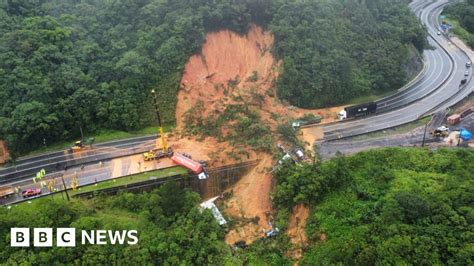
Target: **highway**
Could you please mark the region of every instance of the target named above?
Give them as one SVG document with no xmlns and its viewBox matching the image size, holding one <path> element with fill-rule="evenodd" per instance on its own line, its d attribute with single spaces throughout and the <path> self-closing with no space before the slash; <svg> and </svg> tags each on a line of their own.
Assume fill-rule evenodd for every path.
<svg viewBox="0 0 474 266">
<path fill-rule="evenodd" d="M 363 134 L 400 125 L 417 120 L 421 117 L 441 109 L 446 108 L 469 95 L 473 91 L 472 72 L 471 66 L 467 84 L 460 87 L 460 81 L 464 78 L 465 64 L 470 60 L 464 51 L 455 46 L 443 35 L 438 36 L 438 18 L 448 1 L 443 0 L 426 3 L 421 1 L 415 1 L 410 5 L 427 29 L 429 34 L 429 43 L 434 49 L 424 51 L 424 59 L 426 66 L 426 72 L 421 79 L 406 89 L 381 101 L 388 105 L 395 104 L 403 107 L 398 109 L 379 113 L 373 116 L 320 126 L 323 130 L 325 140 L 329 141 Z M 419 10 L 420 4 L 423 9 Z M 391 108 L 383 106 L 381 108 Z"/>
<path fill-rule="evenodd" d="M 420 126 L 405 133 L 390 134 L 391 129 L 386 130 L 383 135 L 378 136 L 366 137 L 365 136 L 348 138 L 334 141 L 323 142 L 318 145 L 318 150 L 319 154 L 324 161 L 335 157 L 339 154 L 349 155 L 367 150 L 385 147 L 406 147 L 421 146 L 423 142 L 424 126 Z M 440 147 L 453 147 L 456 143 L 449 145 L 446 139 L 434 137 L 428 133 L 444 123 L 444 118 L 447 113 L 445 109 L 444 112 L 438 112 L 439 116 L 433 118 L 428 125 L 427 132 L 425 136 L 425 144 L 431 148 Z M 460 123 L 455 126 L 450 126 L 451 131 L 455 131 L 462 127 L 474 133 L 474 112 L 463 119 Z"/>
<path fill-rule="evenodd" d="M 446 77 L 442 73 L 448 73 L 452 67 L 451 62 L 446 54 L 439 53 L 434 50 L 426 50 L 423 55 L 425 63 L 424 69 L 416 78 L 394 93 L 389 96 L 383 98 L 376 101 L 378 107 L 377 109 L 377 113 L 382 113 L 403 107 L 420 99 L 428 95 L 436 89 L 436 87 L 432 85 Z M 419 17 L 421 17 L 421 13 L 431 2 L 419 2 L 413 2 L 410 6 L 413 12 Z M 426 62 L 440 62 L 437 64 L 426 64 Z"/>
<path fill-rule="evenodd" d="M 325 135 L 325 140 L 333 140 L 368 133 L 404 124 L 415 120 L 425 115 L 447 107 L 466 97 L 473 90 L 472 73 L 472 67 L 468 84 L 459 88 L 460 80 L 464 78 L 465 64 L 469 59 L 466 54 L 455 46 L 444 36 L 437 36 L 439 22 L 438 17 L 447 1 L 443 0 L 428 2 L 421 0 L 411 2 L 410 7 L 427 29 L 429 34 L 428 42 L 434 48 L 425 50 L 423 54 L 425 67 L 422 73 L 411 82 L 393 94 L 377 101 L 378 105 L 378 114 L 355 120 L 351 120 L 320 126 L 323 130 Z M 153 147 L 156 136 L 148 136 L 137 138 L 117 141 L 95 145 L 95 149 L 73 154 L 68 154 L 62 151 L 18 159 L 16 166 L 0 168 L 0 185 L 9 184 L 31 178 L 43 167 L 49 173 L 60 172 L 67 168 L 82 165 L 95 164 L 99 161 L 107 160 L 118 157 L 141 153 Z"/>
<path fill-rule="evenodd" d="M 167 168 L 176 165 L 169 159 L 164 159 L 157 161 L 144 162 L 142 154 L 140 154 L 108 160 L 102 163 L 91 163 L 83 167 L 79 165 L 69 168 L 65 171 L 63 170 L 48 174 L 42 181 L 46 183 L 54 179 L 54 188 L 58 191 L 63 190 L 62 181 L 61 176 L 62 176 L 67 187 L 70 188 L 74 176 L 76 177 L 80 186 L 82 186 L 133 174 L 137 174 L 153 170 Z M 42 192 L 42 196 L 51 194 L 47 187 L 41 187 L 39 183 L 33 184 L 32 180 L 29 178 L 13 182 L 9 182 L 8 186 L 14 188 L 19 187 L 20 191 L 32 188 L 40 188 Z M 23 199 L 21 194 L 15 194 L 6 198 L 0 198 L 0 205 L 7 205 L 30 199 Z"/>
<path fill-rule="evenodd" d="M 40 155 L 22 158 L 17 161 L 15 166 L 0 168 L 0 184 L 9 183 L 25 179 L 32 179 L 40 169 L 45 169 L 49 173 L 61 171 L 75 165 L 87 164 L 103 160 L 140 153 L 152 149 L 154 146 L 156 135 L 147 136 L 98 144 L 94 145 L 93 149 L 77 152 L 72 154 L 65 151 L 54 152 Z"/>
</svg>

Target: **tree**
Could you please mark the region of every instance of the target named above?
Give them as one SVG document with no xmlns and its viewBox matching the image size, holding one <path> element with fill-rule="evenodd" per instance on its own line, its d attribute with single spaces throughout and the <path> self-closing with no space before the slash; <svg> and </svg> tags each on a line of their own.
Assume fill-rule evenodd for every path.
<svg viewBox="0 0 474 266">
<path fill-rule="evenodd" d="M 396 89 L 406 80 L 403 65 L 409 63 L 408 50 L 412 44 L 422 51 L 425 43 L 425 33 L 407 7 L 405 1 L 278 1 L 262 0 L 228 1 L 163 1 L 151 0 L 129 1 L 7 1 L 0 6 L 0 116 L 0 120 L 9 121 L 19 104 L 35 102 L 43 104 L 51 116 L 57 118 L 56 122 L 49 125 L 48 143 L 78 137 L 78 126 L 84 126 L 89 134 L 105 129 L 135 130 L 154 123 L 149 91 L 156 89 L 164 122 L 173 123 L 175 119 L 176 97 L 184 65 L 190 56 L 199 51 L 207 32 L 229 29 L 245 35 L 251 23 L 257 23 L 275 34 L 275 44 L 272 51 L 277 58 L 283 60 L 283 70 L 277 82 L 278 96 L 302 107 L 319 107 L 342 103 L 359 96 Z M 8 140 L 9 149 L 16 155 L 38 147 L 36 140 L 19 131 L 0 129 L 0 137 Z M 255 144 L 267 148 L 268 139 Z M 255 126 L 253 132 L 262 132 L 262 128 Z"/>
</svg>

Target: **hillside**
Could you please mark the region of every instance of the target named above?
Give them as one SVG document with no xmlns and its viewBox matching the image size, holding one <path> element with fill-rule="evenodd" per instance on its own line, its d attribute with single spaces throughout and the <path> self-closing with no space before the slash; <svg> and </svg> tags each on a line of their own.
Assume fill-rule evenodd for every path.
<svg viewBox="0 0 474 266">
<path fill-rule="evenodd" d="M 245 35 L 254 23 L 274 33 L 274 45 L 266 47 L 278 63 L 278 80 L 271 85 L 277 96 L 297 106 L 311 108 L 344 103 L 355 97 L 396 89 L 406 80 L 405 65 L 409 60 L 409 47 L 414 46 L 421 50 L 424 46 L 424 32 L 406 6 L 408 1 L 396 2 L 386 0 L 370 1 L 335 1 L 317 0 L 300 2 L 274 1 L 227 1 L 216 3 L 205 1 L 71 1 L 5 1 L 0 4 L 0 99 L 3 104 L 0 109 L 0 139 L 5 140 L 14 156 L 41 146 L 46 138 L 48 143 L 79 137 L 79 127 L 89 134 L 104 129 L 135 130 L 154 123 L 155 119 L 149 93 L 153 88 L 158 92 L 159 106 L 166 123 L 174 123 L 178 91 L 187 60 L 198 52 L 206 39 L 206 33 L 227 29 Z"/>
<path fill-rule="evenodd" d="M 278 185 L 273 196 L 280 213 L 284 215 L 288 209 L 298 204 L 304 204 L 310 208 L 310 214 L 305 230 L 310 244 L 305 247 L 306 251 L 301 261 L 302 266 L 316 261 L 322 264 L 366 265 L 395 264 L 434 265 L 438 264 L 471 265 L 474 261 L 473 238 L 474 228 L 473 203 L 474 197 L 473 182 L 474 152 L 470 150 L 440 150 L 391 148 L 363 152 L 350 157 L 339 157 L 328 162 L 320 164 L 285 168 L 277 174 Z M 286 227 L 286 221 L 279 226 Z"/>
<path fill-rule="evenodd" d="M 434 265 L 439 264 L 472 265 L 474 261 L 473 239 L 474 203 L 474 154 L 473 150 L 455 149 L 432 150 L 409 148 L 392 148 L 364 152 L 348 157 L 339 157 L 329 161 L 301 167 L 286 166 L 277 173 L 277 186 L 273 196 L 273 206 L 279 211 L 274 220 L 281 233 L 274 238 L 256 241 L 247 248 L 233 250 L 224 243 L 225 228 L 219 227 L 209 211 L 202 213 L 196 208 L 200 197 L 192 192 L 182 190 L 170 183 L 151 193 L 135 194 L 126 193 L 116 196 L 99 196 L 91 200 L 74 199 L 71 203 L 61 199 L 58 193 L 53 199 L 46 198 L 8 208 L 0 208 L 0 258 L 3 263 L 12 264 L 31 263 L 52 265 L 56 263 L 123 264 L 185 264 L 206 265 L 210 264 L 255 265 L 293 265 L 299 257 L 301 266 L 315 263 L 356 265 L 399 264 Z M 79 245 L 74 249 L 9 248 L 9 227 L 48 227 L 74 227 L 88 230 L 97 229 L 138 229 L 139 245 Z M 297 215 L 290 219 L 292 208 Z"/>
<path fill-rule="evenodd" d="M 252 25 L 247 34 L 243 35 L 227 30 L 222 30 L 208 34 L 200 52 L 190 58 L 185 65 L 178 95 L 176 113 L 177 131 L 182 137 L 171 140 L 172 146 L 182 146 L 183 142 L 189 144 L 186 150 L 194 152 L 199 150 L 208 158 L 213 167 L 239 161 L 259 160 L 258 165 L 247 174 L 227 192 L 233 194 L 223 210 L 233 219 L 241 221 L 239 225 L 231 227 L 226 236 L 226 242 L 230 244 L 240 240 L 250 243 L 262 236 L 262 230 L 268 228 L 269 216 L 272 212 L 270 196 L 272 178 L 268 171 L 272 166 L 274 161 L 270 152 L 275 149 L 275 142 L 279 137 L 276 129 L 278 124 L 288 123 L 289 119 L 299 117 L 308 112 L 319 113 L 323 110 L 304 110 L 297 108 L 290 109 L 278 100 L 273 85 L 278 75 L 277 69 L 280 64 L 273 57 L 269 49 L 273 44 L 273 35 L 256 25 Z M 249 222 L 256 218 L 259 222 Z"/>
<path fill-rule="evenodd" d="M 373 0 L 371 1 L 296 1 L 285 4 L 274 16 L 270 27 L 275 36 L 275 46 L 274 53 L 276 57 L 283 60 L 283 72 L 277 83 L 279 96 L 297 106 L 308 108 L 326 107 L 347 102 L 357 97 L 373 94 L 379 94 L 402 87 L 409 77 L 405 65 L 413 64 L 409 54 L 410 47 L 414 45 L 420 52 L 426 46 L 426 35 L 422 27 L 418 24 L 417 19 L 406 6 L 411 1 L 397 1 Z"/>
<path fill-rule="evenodd" d="M 223 231 L 215 221 L 210 211 L 200 212 L 199 207 L 199 195 L 193 192 L 182 190 L 172 183 L 168 183 L 159 189 L 149 193 L 137 194 L 124 193 L 118 196 L 98 197 L 91 200 L 74 199 L 71 203 L 61 199 L 59 194 L 55 195 L 54 199 L 48 198 L 36 200 L 31 203 L 14 206 L 10 209 L 0 208 L 0 249 L 0 259 L 2 265 L 53 265 L 76 264 L 99 265 L 143 265 L 153 263 L 157 265 L 175 265 L 180 263 L 204 265 L 221 263 L 223 257 L 230 256 L 230 251 L 223 242 Z M 55 227 L 77 228 L 77 240 L 75 248 L 18 248 L 10 247 L 9 239 L 10 227 Z M 79 233 L 81 229 L 86 230 L 137 230 L 138 241 L 137 245 L 81 245 Z"/>
<path fill-rule="evenodd" d="M 444 10 L 443 14 L 449 16 L 450 21 L 447 22 L 454 23 L 452 31 L 457 35 L 463 39 L 471 48 L 474 48 L 474 1 L 469 0 L 465 2 L 456 3 L 449 6 Z"/>
</svg>

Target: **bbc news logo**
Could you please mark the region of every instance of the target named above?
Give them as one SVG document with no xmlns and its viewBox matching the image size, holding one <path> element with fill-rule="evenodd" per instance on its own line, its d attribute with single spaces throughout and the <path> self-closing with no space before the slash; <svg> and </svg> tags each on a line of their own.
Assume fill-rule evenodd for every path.
<svg viewBox="0 0 474 266">
<path fill-rule="evenodd" d="M 80 230 L 80 240 L 82 245 L 90 244 L 91 245 L 118 245 L 116 244 L 122 245 L 126 244 L 130 245 L 134 245 L 138 243 L 137 230 L 122 230 L 118 231 L 108 230 Z M 76 228 L 56 228 L 56 234 L 53 234 L 53 228 L 33 228 L 33 247 L 53 247 L 53 239 L 56 239 L 55 246 L 60 247 L 76 247 Z M 30 228 L 11 228 L 11 247 L 30 247 Z"/>
</svg>

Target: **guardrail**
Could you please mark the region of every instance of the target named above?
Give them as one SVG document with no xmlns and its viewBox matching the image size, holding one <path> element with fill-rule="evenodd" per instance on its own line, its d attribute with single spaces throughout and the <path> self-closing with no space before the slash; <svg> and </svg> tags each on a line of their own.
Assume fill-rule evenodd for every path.
<svg viewBox="0 0 474 266">
<path fill-rule="evenodd" d="M 417 102 L 426 97 L 430 95 L 446 84 L 450 78 L 454 71 L 451 69 L 450 74 L 444 81 L 437 86 L 435 90 L 430 91 L 425 97 L 413 101 L 408 104 L 399 107 L 399 108 L 404 107 L 415 102 Z M 435 41 L 448 56 L 453 66 L 456 64 L 454 59 L 452 55 L 448 51 L 436 38 L 429 34 L 429 37 Z M 345 138 L 357 136 L 367 134 L 364 132 L 345 136 L 337 136 L 331 137 L 326 139 L 326 141 L 333 141 Z M 421 115 L 418 119 L 425 117 L 432 114 L 441 104 L 445 103 L 456 96 L 454 94 L 453 96 L 444 101 L 436 107 L 429 110 Z M 436 8 L 442 8 L 451 3 L 445 3 Z M 335 121 L 335 122 L 324 124 L 327 125 L 336 123 L 340 123 L 342 121 Z M 413 120 L 396 126 L 404 125 L 416 120 Z M 353 121 L 358 119 L 351 119 L 345 121 Z M 438 16 L 436 23 L 440 22 Z M 384 129 L 373 131 L 374 132 L 379 131 Z M 465 52 L 462 49 L 460 50 Z M 381 113 L 377 113 L 377 115 L 379 114 Z"/>
<path fill-rule="evenodd" d="M 439 104 L 422 115 L 424 115 L 424 116 L 432 114 L 434 112 L 445 104 L 452 100 L 452 99 L 456 97 L 456 94 L 453 95 Z M 465 50 L 463 50 L 460 46 L 453 42 L 451 40 L 449 36 L 446 36 L 443 32 L 443 36 L 445 36 L 450 42 L 453 45 L 457 48 L 470 60 L 470 57 Z M 468 87 L 468 85 L 472 80 L 472 78 L 473 74 L 472 73 L 467 81 L 464 85 L 460 85 L 459 88 L 458 92 L 462 91 L 463 90 Z M 443 7 L 449 5 L 457 3 L 455 2 L 449 2 L 442 5 Z M 439 25 L 439 15 L 436 20 L 436 21 Z M 455 103 L 447 107 L 450 107 L 457 103 Z M 444 47 L 442 47 L 445 51 Z"/>
<path fill-rule="evenodd" d="M 28 169 L 3 175 L 0 175 L 0 185 L 5 183 L 10 182 L 20 181 L 24 179 L 29 178 L 29 176 L 34 177 L 37 172 L 41 169 L 45 169 L 46 172 L 55 173 L 61 171 L 68 168 L 75 167 L 82 165 L 89 165 L 101 161 L 133 155 L 142 153 L 148 151 L 151 147 L 136 147 L 117 151 L 100 153 L 96 155 L 91 155 L 84 158 L 74 158 L 75 154 L 66 154 L 65 156 L 67 159 L 59 162 L 52 160 L 48 163 L 41 166 L 35 167 Z"/>
<path fill-rule="evenodd" d="M 124 190 L 132 192 L 141 191 L 150 191 L 155 188 L 156 188 L 165 183 L 171 181 L 180 181 L 185 179 L 190 178 L 189 175 L 175 175 L 171 176 L 161 178 L 152 179 L 145 181 L 119 186 L 98 190 L 79 193 L 74 195 L 74 197 L 90 198 L 98 194 L 111 195 L 117 194 L 120 191 L 124 191 Z"/>
<path fill-rule="evenodd" d="M 174 175 L 161 178 L 157 178 L 116 187 L 75 194 L 74 197 L 91 197 L 98 194 L 105 194 L 109 195 L 118 193 L 120 191 L 130 191 L 134 192 L 151 190 L 169 181 L 176 181 L 183 187 L 187 187 L 201 194 L 202 198 L 209 198 L 220 194 L 225 190 L 240 180 L 250 169 L 258 164 L 259 160 L 255 160 L 223 166 L 208 170 L 209 178 L 205 180 L 200 180 L 197 175 L 192 174 L 182 175 Z M 32 200 L 38 198 L 64 193 L 64 190 L 60 190 L 50 193 L 45 193 L 35 197 L 29 198 L 20 198 L 15 201 L 9 201 L 5 202 L 0 199 L 0 204 L 5 205 L 10 205 Z M 95 184 L 95 183 L 88 183 L 81 186 L 82 187 Z M 96 183 L 98 183 L 109 181 L 112 179 L 107 179 Z M 119 177 L 120 178 L 131 176 L 129 175 Z M 71 187 L 66 190 L 71 191 Z M 146 171 L 146 172 L 155 171 L 155 170 Z"/>
<path fill-rule="evenodd" d="M 209 178 L 204 180 L 199 179 L 197 175 L 192 174 L 184 175 L 175 175 L 161 178 L 157 178 L 135 183 L 94 191 L 85 192 L 76 194 L 75 197 L 92 197 L 97 194 L 102 194 L 109 195 L 116 194 L 120 191 L 127 191 L 134 192 L 149 191 L 160 186 L 165 183 L 171 181 L 175 181 L 182 187 L 190 188 L 194 191 L 200 193 L 202 197 L 209 198 L 220 194 L 229 187 L 234 184 L 253 167 L 258 164 L 259 160 L 254 160 L 252 161 L 244 162 L 210 169 L 208 172 Z M 109 181 L 110 180 L 105 180 L 101 182 Z"/>
</svg>

